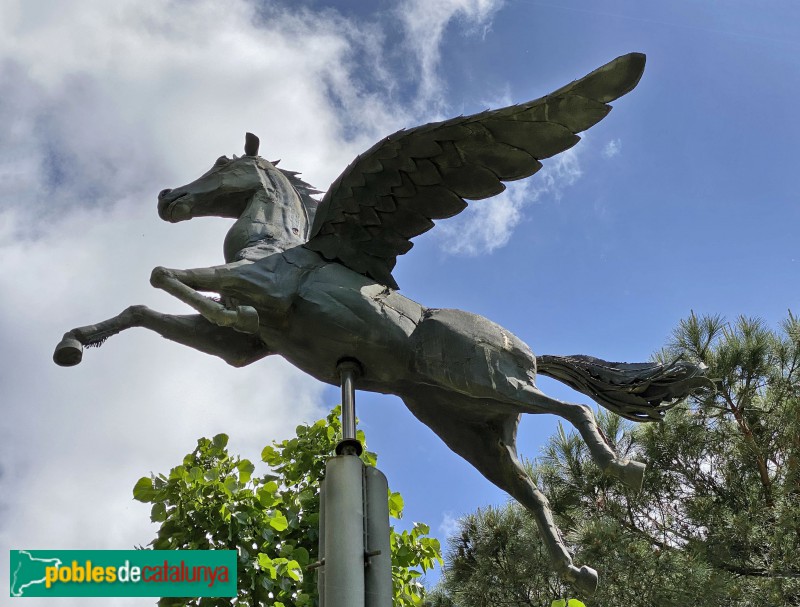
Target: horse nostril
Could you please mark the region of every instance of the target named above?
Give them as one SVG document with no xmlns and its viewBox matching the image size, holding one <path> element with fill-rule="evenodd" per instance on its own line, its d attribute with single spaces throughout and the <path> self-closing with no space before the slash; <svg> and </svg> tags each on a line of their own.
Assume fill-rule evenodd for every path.
<svg viewBox="0 0 800 607">
<path fill-rule="evenodd" d="M 168 188 L 161 191 L 158 196 L 160 198 L 162 198 L 168 194 L 173 190 L 169 188 Z"/>
</svg>

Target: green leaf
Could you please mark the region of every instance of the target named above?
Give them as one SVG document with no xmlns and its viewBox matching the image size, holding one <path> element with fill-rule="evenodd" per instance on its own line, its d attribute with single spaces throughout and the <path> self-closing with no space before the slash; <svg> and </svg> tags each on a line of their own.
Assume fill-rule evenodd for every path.
<svg viewBox="0 0 800 607">
<path fill-rule="evenodd" d="M 169 480 L 182 480 L 186 475 L 186 469 L 184 465 L 179 465 L 170 470 Z"/>
<path fill-rule="evenodd" d="M 364 450 L 361 456 L 361 458 L 365 465 L 372 467 L 377 467 L 377 454 L 368 450 Z"/>
<path fill-rule="evenodd" d="M 153 487 L 152 479 L 148 477 L 141 477 L 135 485 L 133 489 L 133 496 L 135 500 L 146 503 L 152 502 L 157 494 L 157 492 Z"/>
<path fill-rule="evenodd" d="M 285 543 L 281 545 L 279 553 L 283 557 L 287 557 L 291 556 L 294 549 L 293 544 Z"/>
<path fill-rule="evenodd" d="M 569 599 L 567 605 L 567 607 L 586 607 L 584 603 L 576 599 Z"/>
<path fill-rule="evenodd" d="M 551 603 L 551 607 L 566 607 L 567 605 L 566 600 L 562 599 L 557 599 L 559 600 L 555 600 Z"/>
<path fill-rule="evenodd" d="M 235 519 L 240 523 L 244 525 L 250 523 L 251 521 L 250 517 L 248 516 L 246 512 L 239 511 L 234 514 Z"/>
<path fill-rule="evenodd" d="M 286 574 L 291 578 L 296 581 L 301 581 L 303 577 L 302 570 L 299 564 L 296 560 L 290 560 L 286 565 Z"/>
<path fill-rule="evenodd" d="M 221 514 L 223 522 L 227 522 L 230 520 L 231 516 L 230 510 L 227 503 L 223 503 L 219 510 L 220 516 Z"/>
<path fill-rule="evenodd" d="M 260 504 L 265 508 L 270 508 L 281 502 L 281 498 L 277 495 L 275 490 L 272 490 L 268 487 L 269 483 L 260 489 L 255 493 Z"/>
<path fill-rule="evenodd" d="M 228 492 L 232 494 L 236 492 L 239 488 L 239 484 L 235 478 L 231 477 L 226 478 L 223 484 L 225 488 Z"/>
<path fill-rule="evenodd" d="M 302 547 L 298 547 L 293 550 L 292 555 L 293 559 L 297 561 L 300 565 L 300 566 L 304 567 L 308 565 L 310 560 L 310 555 L 307 549 Z"/>
<path fill-rule="evenodd" d="M 277 579 L 277 570 L 273 561 L 269 556 L 263 553 L 259 553 L 257 558 L 259 566 L 262 570 L 268 573 L 271 579 Z"/>
<path fill-rule="evenodd" d="M 283 531 L 288 528 L 288 521 L 286 517 L 280 512 L 275 511 L 270 517 L 269 521 L 269 525 L 277 531 Z"/>
<path fill-rule="evenodd" d="M 229 438 L 227 434 L 221 433 L 213 437 L 212 442 L 213 446 L 220 451 L 224 450 L 228 443 Z"/>
<path fill-rule="evenodd" d="M 277 452 L 275 448 L 270 445 L 266 445 L 263 449 L 261 453 L 261 457 L 262 461 L 272 465 L 276 458 Z"/>
<path fill-rule="evenodd" d="M 404 506 L 404 501 L 402 497 L 399 493 L 395 492 L 390 492 L 388 500 L 389 510 L 390 516 L 397 519 L 401 519 Z"/>
<path fill-rule="evenodd" d="M 237 464 L 237 468 L 239 472 L 239 478 L 240 482 L 244 484 L 249 481 L 255 468 L 255 467 L 248 459 L 243 459 Z"/>
<path fill-rule="evenodd" d="M 166 507 L 163 502 L 158 502 L 153 505 L 151 512 L 151 522 L 162 522 L 166 520 L 167 516 Z"/>
</svg>

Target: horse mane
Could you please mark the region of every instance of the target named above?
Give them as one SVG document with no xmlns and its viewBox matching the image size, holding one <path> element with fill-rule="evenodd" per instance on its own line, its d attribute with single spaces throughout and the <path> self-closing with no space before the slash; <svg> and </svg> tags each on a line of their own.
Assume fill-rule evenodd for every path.
<svg viewBox="0 0 800 607">
<path fill-rule="evenodd" d="M 308 218 L 309 224 L 309 230 L 313 222 L 320 201 L 311 196 L 324 193 L 303 180 L 299 178 L 300 173 L 293 171 L 277 168 L 289 181 L 292 186 L 297 192 L 305 208 Z M 277 166 L 280 161 L 272 161 L 273 166 Z"/>
</svg>

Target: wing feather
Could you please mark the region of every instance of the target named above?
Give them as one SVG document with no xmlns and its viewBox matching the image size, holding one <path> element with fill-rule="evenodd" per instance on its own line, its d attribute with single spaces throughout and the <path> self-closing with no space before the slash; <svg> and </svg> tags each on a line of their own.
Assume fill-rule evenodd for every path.
<svg viewBox="0 0 800 607">
<path fill-rule="evenodd" d="M 438 184 L 427 186 L 419 186 L 415 194 L 401 199 L 403 206 L 420 214 L 426 214 L 432 219 L 446 219 L 459 213 L 467 207 L 467 203 L 456 193 L 450 189 Z M 438 201 L 434 209 L 430 203 L 431 199 Z"/>
<path fill-rule="evenodd" d="M 478 164 L 464 164 L 458 167 L 441 169 L 442 183 L 447 184 L 452 191 L 461 198 L 473 200 L 478 200 L 494 196 L 504 191 L 505 187 L 494 172 Z"/>
<path fill-rule="evenodd" d="M 607 115 L 611 108 L 607 103 L 631 91 L 638 83 L 644 68 L 644 54 L 633 53 L 618 58 L 547 96 L 527 103 L 424 125 L 392 134 L 355 159 L 333 183 L 319 205 L 306 247 L 318 252 L 329 260 L 335 260 L 389 287 L 398 288 L 391 274 L 398 257 L 412 248 L 410 240 L 435 226 L 432 220 L 450 217 L 467 208 L 466 200 L 478 200 L 497 195 L 505 189 L 503 182 L 530 177 L 542 167 L 539 161 L 569 149 L 580 140 L 577 134 L 591 127 Z"/>
</svg>

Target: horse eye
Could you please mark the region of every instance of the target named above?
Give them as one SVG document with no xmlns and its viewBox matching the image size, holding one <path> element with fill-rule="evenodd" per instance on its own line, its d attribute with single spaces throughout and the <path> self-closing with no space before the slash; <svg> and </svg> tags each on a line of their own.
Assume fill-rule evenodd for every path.
<svg viewBox="0 0 800 607">
<path fill-rule="evenodd" d="M 222 166 L 226 164 L 231 161 L 226 157 L 227 156 L 221 156 L 215 161 L 214 166 Z"/>
</svg>

